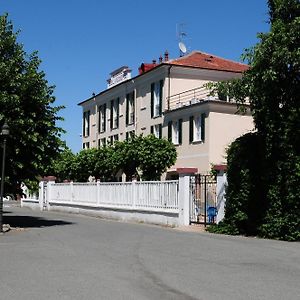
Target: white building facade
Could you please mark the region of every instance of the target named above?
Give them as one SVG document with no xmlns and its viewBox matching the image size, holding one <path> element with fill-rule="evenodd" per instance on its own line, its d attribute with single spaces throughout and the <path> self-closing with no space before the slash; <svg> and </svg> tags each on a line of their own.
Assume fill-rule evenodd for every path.
<svg viewBox="0 0 300 300">
<path fill-rule="evenodd" d="M 249 111 L 243 115 L 237 114 L 237 105 L 232 101 L 218 97 L 212 97 L 204 85 L 209 82 L 213 82 L 241 77 L 243 72 L 248 69 L 248 66 L 201 52 L 195 51 L 183 57 L 170 61 L 166 52 L 164 59 L 160 58 L 159 63 L 142 64 L 139 70 L 139 75 L 132 78 L 128 67 L 123 67 L 111 73 L 107 89 L 79 103 L 83 110 L 83 134 L 82 138 L 83 148 L 99 147 L 117 140 L 124 140 L 134 134 L 139 135 L 147 135 L 151 133 L 160 138 L 167 138 L 173 142 L 177 149 L 178 157 L 174 166 L 168 171 L 167 176 L 171 177 L 176 174 L 176 168 L 189 167 L 197 168 L 199 172 L 206 173 L 210 171 L 212 165 L 226 163 L 226 149 L 233 140 L 245 133 L 254 129 L 253 121 Z"/>
</svg>

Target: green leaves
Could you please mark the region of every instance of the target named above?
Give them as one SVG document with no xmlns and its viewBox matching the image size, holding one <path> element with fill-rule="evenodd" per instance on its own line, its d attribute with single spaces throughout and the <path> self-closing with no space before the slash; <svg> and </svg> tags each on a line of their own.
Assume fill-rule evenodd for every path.
<svg viewBox="0 0 300 300">
<path fill-rule="evenodd" d="M 114 181 L 118 175 L 125 173 L 127 180 L 131 180 L 133 176 L 138 177 L 141 173 L 141 177 L 145 180 L 159 180 L 163 172 L 175 163 L 177 155 L 174 145 L 165 139 L 159 139 L 152 135 L 146 137 L 136 136 L 128 140 L 115 142 L 114 144 L 96 149 L 94 148 L 81 150 L 76 156 L 67 148 L 53 164 L 54 173 L 61 181 L 67 179 L 77 181 L 87 181 L 90 175 L 102 181 Z"/>
<path fill-rule="evenodd" d="M 29 55 L 24 51 L 23 46 L 17 42 L 17 33 L 14 32 L 12 23 L 8 19 L 8 15 L 0 16 L 0 126 L 5 120 L 10 128 L 10 136 L 7 143 L 7 165 L 6 172 L 10 179 L 12 187 L 25 180 L 36 180 L 36 176 L 43 176 L 52 159 L 56 157 L 60 151 L 62 144 L 58 136 L 64 131 L 56 125 L 56 121 L 62 119 L 57 115 L 63 107 L 54 107 L 53 104 L 55 99 L 52 95 L 53 89 L 45 79 L 45 73 L 39 70 L 41 61 L 38 57 L 36 52 Z"/>
<path fill-rule="evenodd" d="M 270 32 L 258 35 L 260 42 L 245 53 L 244 58 L 250 62 L 251 68 L 245 72 L 242 79 L 211 85 L 212 92 L 222 91 L 234 98 L 240 103 L 244 103 L 245 96 L 249 96 L 251 109 L 258 135 L 261 141 L 257 146 L 264 155 L 260 160 L 261 170 L 255 170 L 249 162 L 253 152 L 258 151 L 249 145 L 242 151 L 235 151 L 236 143 L 241 143 L 242 139 L 237 141 L 231 146 L 228 156 L 228 187 L 227 208 L 224 223 L 232 225 L 237 212 L 246 212 L 246 207 L 251 207 L 255 211 L 260 212 L 262 202 L 266 206 L 259 221 L 254 219 L 248 213 L 243 225 L 234 225 L 234 231 L 247 232 L 248 225 L 252 224 L 252 231 L 264 237 L 292 240 L 300 240 L 300 190 L 300 176 L 296 166 L 300 159 L 300 68 L 300 0 L 268 0 L 271 27 Z M 236 175 L 241 178 L 239 183 L 230 172 L 231 168 L 235 168 Z M 237 199 L 244 199 L 242 208 L 237 207 Z M 256 175 L 261 179 L 258 183 L 254 180 Z M 229 210 L 231 206 L 236 207 L 236 212 Z M 255 196 L 254 189 L 260 192 Z M 257 203 L 257 199 L 261 199 L 261 203 Z M 247 152 L 247 157 L 241 154 Z M 243 139 L 248 140 L 247 135 Z M 235 167 L 240 164 L 240 168 Z"/>
</svg>

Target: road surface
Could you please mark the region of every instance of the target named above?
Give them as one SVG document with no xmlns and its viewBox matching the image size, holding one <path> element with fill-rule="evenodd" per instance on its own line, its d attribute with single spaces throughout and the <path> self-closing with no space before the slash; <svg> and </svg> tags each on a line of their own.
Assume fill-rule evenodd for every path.
<svg viewBox="0 0 300 300">
<path fill-rule="evenodd" d="M 5 204 L 5 221 L 24 230 L 13 230 L 0 236 L 0 299 L 26 300 L 57 299 L 158 299 L 186 300 L 199 299 L 207 300 L 212 299 L 273 299 L 300 299 L 300 244 L 251 238 L 216 235 L 203 232 L 190 232 L 142 224 L 125 223 L 78 215 L 49 212 L 35 212 Z"/>
</svg>

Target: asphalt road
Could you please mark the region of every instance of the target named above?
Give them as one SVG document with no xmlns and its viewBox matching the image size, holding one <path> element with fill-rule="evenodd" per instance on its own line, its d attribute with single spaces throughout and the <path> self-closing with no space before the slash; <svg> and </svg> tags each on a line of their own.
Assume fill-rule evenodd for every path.
<svg viewBox="0 0 300 300">
<path fill-rule="evenodd" d="M 300 299 L 300 243 L 292 243 L 251 238 L 215 235 L 203 232 L 184 232 L 169 228 L 139 224 L 124 223 L 83 216 L 48 212 L 41 213 L 15 207 L 5 207 L 5 221 L 13 226 L 21 226 L 25 230 L 14 230 L 0 236 L 0 299 L 26 300 L 57 299 L 181 299 L 232 299 Z"/>
</svg>

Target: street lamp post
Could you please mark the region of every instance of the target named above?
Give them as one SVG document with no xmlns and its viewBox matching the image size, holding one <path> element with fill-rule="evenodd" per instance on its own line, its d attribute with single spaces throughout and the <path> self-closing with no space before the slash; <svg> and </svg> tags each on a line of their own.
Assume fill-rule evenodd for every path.
<svg viewBox="0 0 300 300">
<path fill-rule="evenodd" d="M 4 189 L 5 173 L 5 165 L 6 147 L 6 141 L 9 134 L 9 127 L 6 122 L 5 122 L 1 129 L 1 135 L 3 138 L 3 149 L 2 162 L 1 179 L 0 198 L 0 231 L 2 234 L 3 230 L 3 193 Z"/>
</svg>

